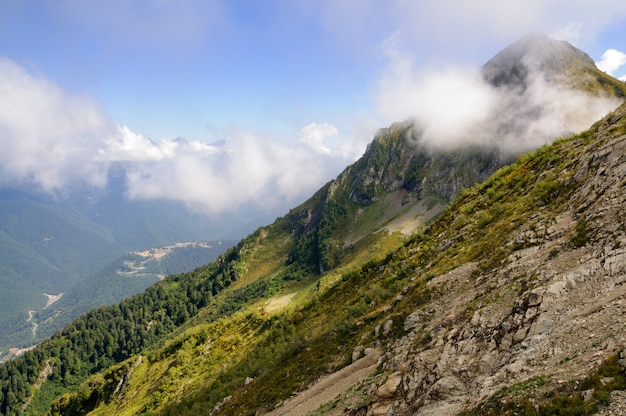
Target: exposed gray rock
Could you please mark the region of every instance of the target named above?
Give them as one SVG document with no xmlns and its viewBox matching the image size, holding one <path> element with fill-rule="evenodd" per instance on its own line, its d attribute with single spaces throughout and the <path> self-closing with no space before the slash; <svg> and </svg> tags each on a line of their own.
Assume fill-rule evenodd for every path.
<svg viewBox="0 0 626 416">
<path fill-rule="evenodd" d="M 418 327 L 420 324 L 421 318 L 420 320 L 419 312 L 416 311 L 408 315 L 405 319 L 403 326 L 404 331 L 408 331 Z"/>
<path fill-rule="evenodd" d="M 550 220 L 549 226 L 534 230 L 522 229 L 510 241 L 532 241 L 533 246 L 513 252 L 500 268 L 479 279 L 472 276 L 474 268 L 457 269 L 429 281 L 428 286 L 439 295 L 426 309 L 417 308 L 403 321 L 407 336 L 393 342 L 387 352 L 386 370 L 395 372 L 395 378 L 386 380 L 377 391 L 371 408 L 389 415 L 445 415 L 471 408 L 503 387 L 548 374 L 561 382 L 584 379 L 591 369 L 600 365 L 610 353 L 624 348 L 625 340 L 614 335 L 621 334 L 626 316 L 626 286 L 620 273 L 626 274 L 626 251 L 618 246 L 626 239 L 626 216 L 622 214 L 626 196 L 621 185 L 626 172 L 626 140 L 624 136 L 587 167 L 586 175 L 591 175 L 594 185 L 583 185 L 579 191 L 596 194 L 593 204 L 586 204 L 587 195 L 578 199 L 582 205 L 569 207 Z M 583 214 L 590 241 L 583 247 L 573 247 L 570 241 Z M 520 280 L 532 275 L 531 287 L 521 293 L 516 293 Z M 477 307 L 464 322 L 457 317 L 466 315 L 469 303 Z M 593 169 L 604 169 L 604 176 L 593 177 Z M 606 179 L 610 172 L 623 172 L 614 179 Z M 626 367 L 626 351 L 618 361 Z M 403 411 L 397 402 L 410 406 Z M 590 398 L 593 392 L 587 391 L 584 396 Z M 430 335 L 425 345 L 424 334 Z M 406 374 L 403 384 L 400 374 Z"/>
<path fill-rule="evenodd" d="M 384 323 L 383 328 L 383 336 L 386 337 L 389 335 L 393 326 L 393 322 L 392 320 L 388 320 Z"/>
<path fill-rule="evenodd" d="M 531 327 L 529 331 L 528 336 L 532 336 L 544 334 L 552 330 L 555 323 L 555 321 L 551 319 L 547 318 L 541 318 L 535 322 Z"/>
<path fill-rule="evenodd" d="M 395 372 L 390 375 L 384 383 L 377 389 L 376 393 L 378 397 L 383 398 L 388 398 L 394 395 L 402 382 L 402 374 L 399 372 Z"/>
</svg>

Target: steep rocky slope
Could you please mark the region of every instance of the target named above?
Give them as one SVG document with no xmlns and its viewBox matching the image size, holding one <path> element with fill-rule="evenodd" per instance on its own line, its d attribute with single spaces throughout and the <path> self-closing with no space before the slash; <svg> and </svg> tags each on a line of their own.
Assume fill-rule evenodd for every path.
<svg viewBox="0 0 626 416">
<path fill-rule="evenodd" d="M 551 394 L 593 404 L 601 399 L 585 378 L 595 373 L 611 355 L 621 354 L 626 344 L 626 247 L 626 220 L 623 208 L 626 201 L 626 106 L 621 106 L 617 111 L 593 127 L 590 132 L 558 143 L 500 172 L 484 185 L 470 191 L 431 228 L 442 251 L 439 262 L 449 258 L 451 271 L 442 274 L 418 268 L 412 280 L 426 279 L 433 296 L 429 302 L 417 306 L 401 305 L 410 302 L 410 292 L 389 312 L 402 311 L 404 334 L 394 341 L 383 340 L 385 354 L 382 360 L 383 378 L 363 390 L 369 401 L 367 405 L 348 413 L 373 415 L 454 414 L 461 412 L 498 414 L 507 410 L 525 412 L 522 402 L 536 409 L 549 409 Z M 499 247 L 464 261 L 464 253 L 483 236 L 498 239 Z M 457 225 L 464 211 L 471 210 L 473 205 L 481 207 L 465 226 Z M 424 244 L 418 240 L 410 248 L 417 253 L 423 249 Z M 605 386 L 618 381 L 616 376 L 602 378 Z M 426 269 L 437 269 L 439 263 L 435 259 Z M 483 225 L 474 224 L 490 212 Z M 503 236 L 492 235 L 496 230 L 505 231 Z"/>
<path fill-rule="evenodd" d="M 294 252 L 294 257 L 307 258 L 307 262 L 318 264 L 320 273 L 327 272 L 339 263 L 345 250 L 369 235 L 385 230 L 409 235 L 438 214 L 456 197 L 461 190 L 483 181 L 504 164 L 505 160 L 497 149 L 489 147 L 468 146 L 453 150 L 441 151 L 430 149 L 416 136 L 412 122 L 395 123 L 388 128 L 380 129 L 362 157 L 302 205 L 291 210 L 285 219 L 289 224 L 292 233 L 298 240 L 298 246 Z"/>
<path fill-rule="evenodd" d="M 614 396 L 613 410 L 623 411 L 620 391 L 626 389 L 626 377 L 624 373 L 626 337 L 624 329 L 626 265 L 626 228 L 623 210 L 626 167 L 626 104 L 587 131 L 540 149 L 499 170 L 484 183 L 466 191 L 438 219 L 389 256 L 343 273 L 339 280 L 327 274 L 316 289 L 311 285 L 277 309 L 259 302 L 224 321 L 197 321 L 163 346 L 138 355 L 86 382 L 75 395 L 63 397 L 54 404 L 57 414 L 81 414 L 93 409 L 93 414 L 135 414 L 150 411 L 160 414 L 272 414 L 430 415 L 473 414 L 556 414 L 589 414 L 603 409 Z"/>
</svg>

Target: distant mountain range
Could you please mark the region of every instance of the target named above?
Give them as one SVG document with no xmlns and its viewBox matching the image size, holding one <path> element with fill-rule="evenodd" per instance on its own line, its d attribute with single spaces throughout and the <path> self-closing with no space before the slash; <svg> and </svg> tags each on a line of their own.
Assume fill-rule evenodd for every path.
<svg viewBox="0 0 626 416">
<path fill-rule="evenodd" d="M 178 257 L 184 251 L 193 261 L 187 264 L 188 268 L 177 268 L 168 272 L 181 272 L 192 269 L 213 259 L 239 238 L 257 227 L 265 218 L 246 217 L 232 218 L 231 214 L 212 218 L 190 210 L 181 204 L 165 201 L 130 201 L 124 195 L 124 169 L 111 169 L 109 184 L 106 189 L 90 190 L 76 190 L 58 198 L 31 189 L 0 188 L 0 307 L 0 351 L 5 351 L 10 347 L 24 347 L 44 338 L 28 336 L 30 325 L 28 311 L 39 311 L 47 304 L 49 295 L 65 294 L 64 300 L 47 311 L 49 313 L 69 301 L 74 293 L 82 292 L 90 301 L 73 302 L 84 306 L 71 312 L 72 318 L 98 305 L 114 303 L 143 289 L 157 280 L 155 276 L 123 279 L 111 272 L 126 254 L 134 250 L 152 248 L 185 241 L 213 242 L 211 248 L 204 248 L 201 258 L 189 248 L 176 250 Z M 58 329 L 70 321 L 63 315 L 52 328 Z M 100 290 L 105 283 L 110 287 L 107 291 Z M 40 328 L 43 334 L 53 334 Z"/>
<path fill-rule="evenodd" d="M 291 212 L 247 236 L 213 262 L 189 272 L 170 276 L 118 304 L 92 309 L 24 355 L 0 367 L 0 411 L 4 414 L 163 414 L 377 415 L 450 414 L 554 414 L 554 408 L 583 415 L 610 401 L 612 390 L 626 390 L 621 296 L 624 270 L 623 163 L 626 103 L 585 131 L 518 157 L 497 142 L 498 138 L 525 131 L 515 120 L 538 121 L 551 109 L 548 100 L 535 101 L 538 82 L 549 99 L 551 89 L 619 101 L 626 97 L 626 85 L 598 71 L 587 55 L 565 43 L 535 33 L 506 48 L 482 68 L 489 87 L 504 92 L 501 110 L 508 115 L 468 131 L 467 142 L 454 148 L 433 147 L 417 120 L 402 121 L 378 132 L 363 157 Z M 557 108 L 565 122 L 580 110 L 566 106 Z M 473 140 L 482 133 L 489 140 Z"/>
</svg>

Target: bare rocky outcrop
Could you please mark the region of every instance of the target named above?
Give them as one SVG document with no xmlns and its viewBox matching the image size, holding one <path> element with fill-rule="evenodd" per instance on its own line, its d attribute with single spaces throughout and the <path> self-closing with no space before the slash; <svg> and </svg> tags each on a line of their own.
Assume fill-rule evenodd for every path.
<svg viewBox="0 0 626 416">
<path fill-rule="evenodd" d="M 448 149 L 444 151 L 431 148 L 426 144 L 421 132 L 413 120 L 393 124 L 388 128 L 380 129 L 362 158 L 354 164 L 354 174 L 349 178 L 342 178 L 351 180 L 349 197 L 355 202 L 362 205 L 367 205 L 380 200 L 388 194 L 400 191 L 408 192 L 414 199 L 420 200 L 429 195 L 435 195 L 444 200 L 453 200 L 461 190 L 483 181 L 505 163 L 507 158 L 502 156 L 496 147 L 480 146 L 466 146 L 454 150 Z"/>
</svg>

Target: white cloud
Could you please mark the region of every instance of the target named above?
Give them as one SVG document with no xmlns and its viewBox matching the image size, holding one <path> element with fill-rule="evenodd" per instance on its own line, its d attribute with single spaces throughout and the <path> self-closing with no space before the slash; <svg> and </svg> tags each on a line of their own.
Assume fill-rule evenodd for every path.
<svg viewBox="0 0 626 416">
<path fill-rule="evenodd" d="M 161 160 L 173 152 L 171 146 L 164 146 L 161 148 L 147 137 L 135 133 L 125 126 L 120 126 L 118 129 L 119 134 L 106 140 L 107 148 L 100 149 L 98 157 L 102 160 L 114 161 L 121 160 L 132 161 Z"/>
<path fill-rule="evenodd" d="M 211 213 L 221 212 L 251 204 L 264 209 L 295 202 L 309 195 L 349 162 L 340 156 L 333 156 L 333 150 L 328 147 L 321 157 L 316 139 L 336 130 L 333 126 L 325 124 L 313 124 L 304 127 L 302 131 L 310 131 L 320 127 L 324 134 L 317 135 L 312 147 L 310 142 L 281 143 L 247 131 L 235 132 L 218 152 L 196 152 L 189 146 L 179 148 L 176 157 L 159 160 L 158 162 L 134 165 L 129 174 L 128 192 L 130 197 L 142 199 L 162 198 L 181 201 L 199 210 Z"/>
<path fill-rule="evenodd" d="M 619 51 L 615 49 L 609 49 L 604 52 L 600 61 L 596 63 L 597 67 L 601 70 L 611 75 L 614 75 L 616 71 L 626 64 L 626 53 Z"/>
<path fill-rule="evenodd" d="M 527 82 L 527 86 L 523 93 L 516 90 L 503 91 L 499 94 L 497 110 L 489 115 L 491 122 L 484 126 L 478 126 L 471 132 L 478 137 L 498 145 L 506 152 L 517 153 L 534 149 L 557 138 L 579 132 L 589 128 L 596 121 L 619 106 L 622 101 L 615 97 L 591 95 L 581 91 L 547 81 L 541 73 L 531 69 Z"/>
<path fill-rule="evenodd" d="M 158 143 L 145 136 L 134 132 L 126 126 L 118 126 L 118 134 L 105 139 L 106 147 L 99 150 L 98 160 L 107 161 L 156 161 L 175 158 L 182 151 L 189 151 L 203 155 L 213 155 L 219 153 L 221 150 L 219 146 L 193 140 L 191 141 L 179 138 L 174 140 L 161 139 Z"/>
<path fill-rule="evenodd" d="M 497 102 L 497 96 L 494 90 L 487 87 L 477 68 L 464 68 L 450 67 L 440 70 L 417 70 L 409 58 L 396 51 L 384 76 L 379 83 L 377 98 L 378 111 L 390 122 L 413 118 L 420 127 L 425 137 L 430 137 L 443 147 L 461 139 L 474 124 L 485 121 Z"/>
<path fill-rule="evenodd" d="M 326 123 L 319 124 L 317 123 L 311 123 L 301 128 L 298 134 L 299 140 L 309 146 L 316 151 L 323 154 L 330 154 L 331 150 L 328 146 L 324 144 L 325 140 L 337 136 L 338 130 L 330 124 Z"/>
<path fill-rule="evenodd" d="M 96 103 L 88 98 L 69 95 L 52 83 L 44 79 L 31 76 L 23 68 L 6 58 L 0 58 L 0 145 L 2 149 L 0 156 L 0 169 L 5 179 L 33 181 L 49 192 L 66 185 L 69 180 L 78 178 L 91 185 L 103 186 L 106 180 L 106 166 L 95 159 L 96 154 L 103 145 L 103 141 L 116 133 L 115 125 L 110 122 Z"/>
</svg>

